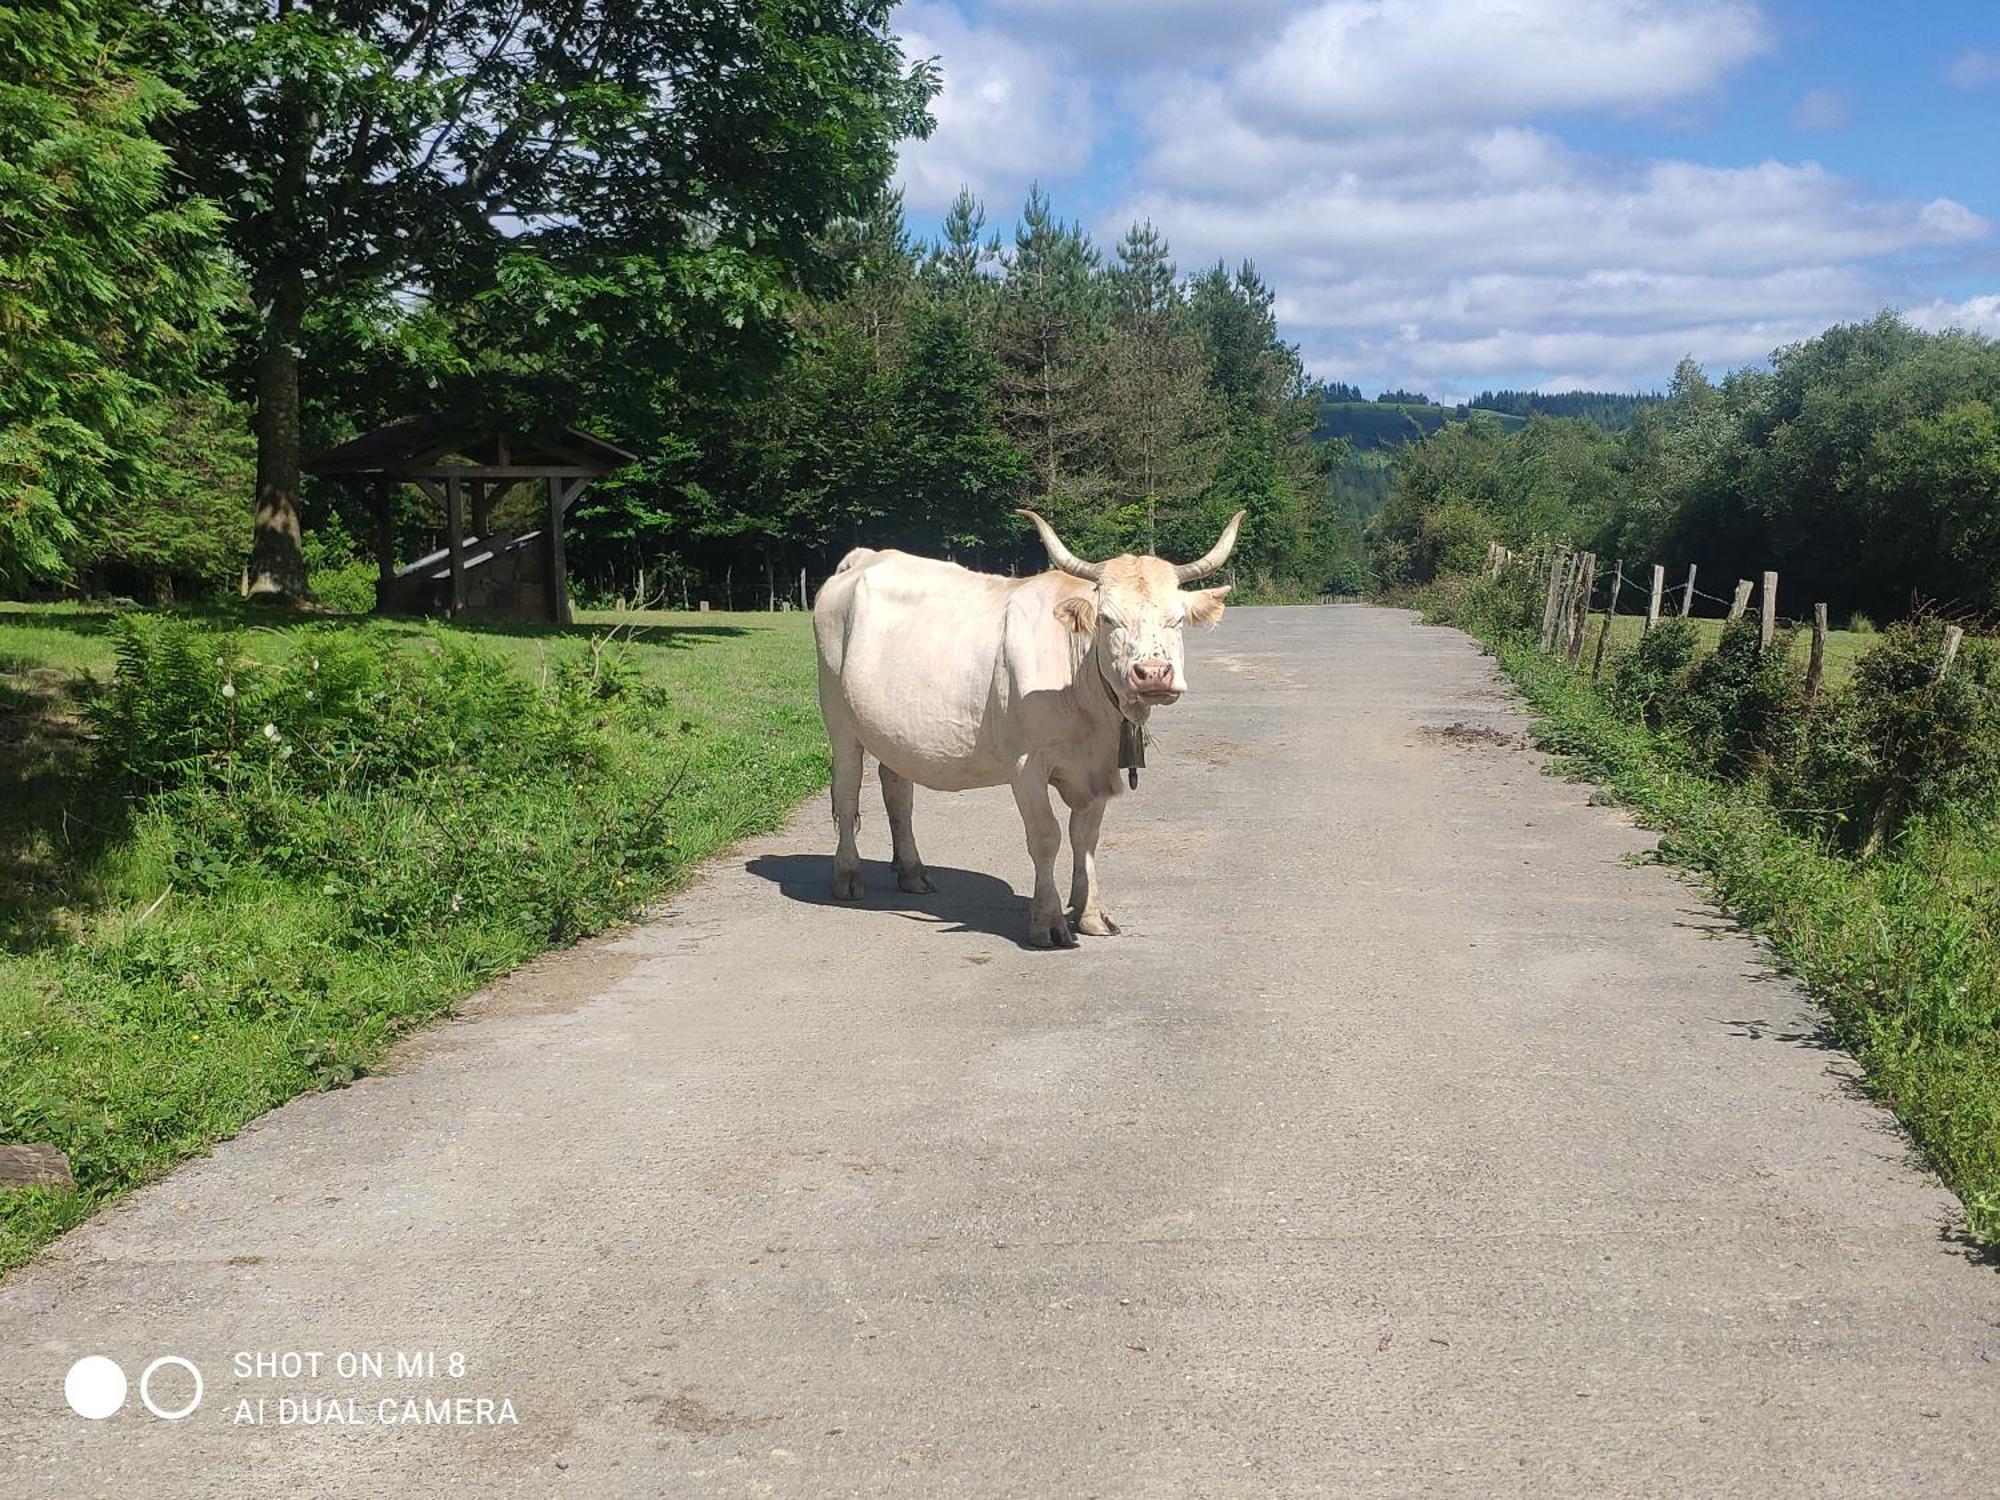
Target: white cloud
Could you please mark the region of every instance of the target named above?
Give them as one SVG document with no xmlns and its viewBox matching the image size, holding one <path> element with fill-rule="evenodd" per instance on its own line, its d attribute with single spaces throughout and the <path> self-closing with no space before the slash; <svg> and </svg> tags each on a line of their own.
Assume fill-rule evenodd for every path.
<svg viewBox="0 0 2000 1500">
<path fill-rule="evenodd" d="M 1669 159 L 1622 169 L 1548 145 L 1539 153 L 1512 132 L 1506 142 L 1469 137 L 1416 184 L 1394 172 L 1342 171 L 1309 177 L 1251 203 L 1184 192 L 1138 193 L 1124 217 L 1148 216 L 1172 233 L 1183 253 L 1199 260 L 1253 250 L 1259 260 L 1321 276 L 1381 265 L 1415 265 L 1438 277 L 1490 269 L 1537 274 L 1701 270 L 1739 276 L 1968 243 L 1987 233 L 1987 223 L 1950 199 L 1923 204 L 1869 199 L 1816 164 L 1763 163 L 1746 168 L 1715 168 Z M 1522 171 L 1521 159 L 1536 160 L 1539 171 Z"/>
<path fill-rule="evenodd" d="M 1946 70 L 1948 79 L 1959 88 L 1974 89 L 2000 83 L 2000 50 L 1967 49 L 1956 56 Z"/>
<path fill-rule="evenodd" d="M 1906 316 L 1919 327 L 1934 331 L 1957 328 L 2000 339 L 2000 294 L 1980 294 L 1955 303 L 1941 297 L 1925 306 L 1908 311 Z"/>
<path fill-rule="evenodd" d="M 1113 222 L 1142 215 L 1165 227 L 1185 264 L 1252 254 L 1279 292 L 1279 317 L 1324 376 L 1454 390 L 1483 377 L 1528 379 L 1559 370 L 1592 369 L 1621 387 L 1656 385 L 1683 353 L 1722 368 L 1756 358 L 1841 318 L 1865 315 L 1895 296 L 1869 265 L 1886 257 L 1961 251 L 1990 235 L 1991 225 L 1954 200 L 1920 202 L 1872 196 L 1817 164 L 1764 163 L 1727 169 L 1674 160 L 1622 164 L 1571 151 L 1544 133 L 1511 127 L 1456 137 L 1425 135 L 1421 170 L 1405 171 L 1381 149 L 1342 158 L 1315 172 L 1304 157 L 1275 149 L 1273 181 L 1291 181 L 1246 195 L 1191 183 L 1136 193 Z M 1162 167 L 1181 146 L 1162 148 Z"/>
<path fill-rule="evenodd" d="M 1840 321 L 1913 301 L 1912 266 L 1974 262 L 1993 245 L 1993 226 L 1961 202 L 1890 195 L 1805 160 L 1708 163 L 1671 157 L 1618 159 L 1574 148 L 1561 135 L 1565 117 L 1680 113 L 1717 95 L 1735 71 L 1774 46 L 1775 32 L 1753 0 L 1335 0 L 1286 11 L 1266 0 L 1235 9 L 1187 0 L 990 0 L 971 24 L 939 0 L 898 12 L 906 28 L 944 56 L 947 83 L 938 140 L 906 153 L 902 174 L 915 207 L 941 205 L 964 179 L 1008 200 L 1033 176 L 1056 180 L 1085 166 L 1093 121 L 1103 120 L 1126 177 L 1094 189 L 1117 206 L 1094 225 L 1107 244 L 1141 216 L 1163 228 L 1183 266 L 1254 259 L 1278 291 L 1281 323 L 1319 375 L 1468 395 L 1482 382 L 1584 381 L 1607 388 L 1657 388 L 1683 354 L 1725 370 Z M 1800 98 L 1791 116 L 1797 129 L 1836 129 L 1846 122 L 1846 97 L 1823 89 Z M 1993 297 L 1927 306 L 1916 317 L 1990 329 L 2000 317 Z"/>
<path fill-rule="evenodd" d="M 914 210 L 933 210 L 945 207 L 963 184 L 984 195 L 1015 196 L 1031 179 L 1065 176 L 1078 170 L 1089 156 L 1095 127 L 1088 81 L 1056 64 L 1047 55 L 994 30 L 972 25 L 950 6 L 923 4 L 904 7 L 896 15 L 906 57 L 939 56 L 944 87 L 931 109 L 937 125 L 929 139 L 908 144 L 900 155 L 896 183 Z"/>
<path fill-rule="evenodd" d="M 1032 36 L 1037 43 L 1116 71 L 1150 70 L 1163 66 L 1209 67 L 1224 64 L 1242 56 L 1250 45 L 1272 33 L 1297 6 L 1290 0 L 1235 0 L 1221 5 L 1212 0 L 992 0 L 989 8 L 1018 34 Z"/>
<path fill-rule="evenodd" d="M 1585 6 L 1570 0 L 1334 0 L 1301 14 L 1258 56 L 1231 74 L 1231 93 L 1245 113 L 1298 131 L 1341 135 L 1436 123 L 1494 124 L 1565 112 L 1600 110 L 1628 112 L 1701 92 L 1771 45 L 1768 30 L 1754 6 L 1739 0 L 1598 0 Z"/>
<path fill-rule="evenodd" d="M 1840 91 L 1831 89 L 1811 90 L 1801 98 L 1790 113 L 1790 122 L 1796 130 L 1812 132 L 1829 132 L 1844 129 L 1849 122 L 1849 106 L 1846 98 Z"/>
</svg>

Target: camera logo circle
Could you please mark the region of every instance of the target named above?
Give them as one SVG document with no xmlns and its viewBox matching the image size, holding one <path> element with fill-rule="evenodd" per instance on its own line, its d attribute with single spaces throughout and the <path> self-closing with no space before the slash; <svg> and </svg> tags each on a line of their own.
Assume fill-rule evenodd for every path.
<svg viewBox="0 0 2000 1500">
<path fill-rule="evenodd" d="M 141 1401 L 154 1416 L 167 1421 L 178 1421 L 192 1414 L 199 1405 L 203 1394 L 203 1384 L 200 1372 L 194 1364 L 185 1358 L 170 1355 L 157 1358 L 143 1371 L 139 1384 Z M 155 1373 L 165 1366 L 177 1367 L 186 1371 L 193 1379 L 193 1393 L 182 1407 L 172 1410 L 164 1409 L 155 1403 L 150 1393 L 150 1383 Z"/>
<path fill-rule="evenodd" d="M 127 1379 L 121 1367 L 114 1361 L 102 1355 L 91 1355 L 77 1360 L 68 1371 L 64 1383 L 64 1393 L 70 1407 L 79 1416 L 92 1420 L 109 1418 L 123 1406 L 128 1390 Z"/>
<path fill-rule="evenodd" d="M 154 1359 L 144 1370 L 138 1382 L 140 1399 L 147 1411 L 161 1420 L 178 1421 L 190 1416 L 200 1404 L 205 1390 L 201 1373 L 191 1361 L 179 1356 L 169 1355 Z M 64 1378 L 64 1395 L 75 1414 L 90 1420 L 103 1420 L 117 1413 L 124 1405 L 129 1389 L 125 1371 L 113 1360 L 100 1354 L 77 1359 Z M 193 1393 L 180 1407 L 168 1408 L 156 1401 L 150 1388 L 154 1378 L 166 1366 L 185 1371 L 193 1382 Z"/>
</svg>

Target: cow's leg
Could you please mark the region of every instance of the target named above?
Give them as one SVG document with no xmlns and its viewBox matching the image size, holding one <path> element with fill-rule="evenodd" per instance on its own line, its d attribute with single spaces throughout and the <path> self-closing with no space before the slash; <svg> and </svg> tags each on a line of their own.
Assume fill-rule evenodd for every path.
<svg viewBox="0 0 2000 1500">
<path fill-rule="evenodd" d="M 859 801 L 864 752 L 859 741 L 845 735 L 831 734 L 832 782 L 831 800 L 838 841 L 832 864 L 832 894 L 838 900 L 860 899 L 864 893 L 856 836 L 859 817 Z"/>
<path fill-rule="evenodd" d="M 1027 844 L 1035 869 L 1035 883 L 1030 912 L 1029 937 L 1032 947 L 1074 947 L 1076 942 L 1061 906 L 1054 876 L 1055 860 L 1060 851 L 1061 830 L 1049 803 L 1047 774 L 1024 763 L 1013 779 L 1013 790 L 1024 824 Z"/>
<path fill-rule="evenodd" d="M 928 879 L 915 843 L 912 820 L 914 783 L 878 761 L 878 770 L 886 812 L 892 835 L 893 864 L 899 888 L 906 893 L 929 894 L 935 889 Z"/>
<path fill-rule="evenodd" d="M 1070 812 L 1069 835 L 1073 858 L 1070 917 L 1076 931 L 1088 935 L 1116 935 L 1120 929 L 1103 908 L 1096 867 L 1096 848 L 1107 800 L 1100 800 Z"/>
</svg>

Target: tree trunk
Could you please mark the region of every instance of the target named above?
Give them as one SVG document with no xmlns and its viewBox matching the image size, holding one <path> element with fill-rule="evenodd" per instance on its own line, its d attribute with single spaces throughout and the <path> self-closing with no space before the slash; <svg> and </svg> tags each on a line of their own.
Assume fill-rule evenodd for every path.
<svg viewBox="0 0 2000 1500">
<path fill-rule="evenodd" d="M 303 288 L 292 278 L 270 300 L 255 366 L 256 403 L 257 483 L 248 595 L 253 602 L 295 605 L 305 598 L 306 581 L 299 510 L 301 423 L 297 345 L 302 321 Z"/>
</svg>

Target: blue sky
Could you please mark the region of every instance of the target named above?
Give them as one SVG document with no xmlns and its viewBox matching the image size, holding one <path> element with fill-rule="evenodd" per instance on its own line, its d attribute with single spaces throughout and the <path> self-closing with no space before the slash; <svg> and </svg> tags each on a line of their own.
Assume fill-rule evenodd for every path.
<svg viewBox="0 0 2000 1500">
<path fill-rule="evenodd" d="M 1911 7 L 1849 0 L 1235 0 L 912 0 L 895 14 L 907 52 L 938 57 L 945 81 L 932 139 L 905 147 L 898 175 L 915 230 L 927 234 L 961 182 L 983 195 L 992 226 L 1008 232 L 1031 179 L 1108 246 L 1140 216 L 1163 229 L 1183 266 L 1251 258 L 1278 289 L 1281 322 L 1316 374 L 1376 388 L 1404 385 L 1453 400 L 1497 386 L 1658 389 L 1684 354 L 1720 374 L 1829 325 L 1893 306 L 1924 326 L 2000 331 L 2000 5 L 1962 0 Z"/>
</svg>

